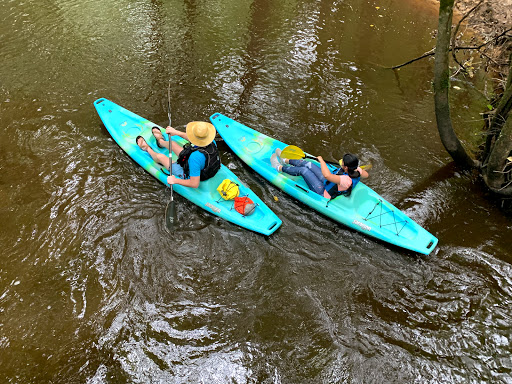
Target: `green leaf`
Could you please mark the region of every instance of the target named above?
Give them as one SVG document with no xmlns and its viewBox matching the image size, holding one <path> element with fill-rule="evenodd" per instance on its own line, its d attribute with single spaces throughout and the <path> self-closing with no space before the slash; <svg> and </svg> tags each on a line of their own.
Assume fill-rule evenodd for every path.
<svg viewBox="0 0 512 384">
<path fill-rule="evenodd" d="M 492 105 L 488 104 L 487 107 L 489 110 L 493 110 L 493 109 Z"/>
</svg>

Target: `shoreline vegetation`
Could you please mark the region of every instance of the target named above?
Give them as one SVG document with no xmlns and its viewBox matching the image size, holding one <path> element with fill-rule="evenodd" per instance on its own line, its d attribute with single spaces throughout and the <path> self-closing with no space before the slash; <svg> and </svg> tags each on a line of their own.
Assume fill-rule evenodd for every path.
<svg viewBox="0 0 512 384">
<path fill-rule="evenodd" d="M 450 53 L 458 67 L 452 76 L 456 76 L 460 72 L 468 73 L 471 78 L 473 74 L 473 57 L 476 50 L 484 63 L 481 67 L 485 72 L 489 73 L 494 81 L 493 92 L 497 95 L 501 94 L 505 89 L 512 57 L 512 0 L 455 0 L 452 24 L 453 37 L 451 43 Z M 408 61 L 388 68 L 396 70 L 415 62 L 435 55 L 435 47 L 431 50 Z M 438 13 L 440 4 L 439 0 L 429 0 L 436 13 Z M 466 56 L 466 60 L 458 59 L 457 53 L 461 56 Z M 437 37 L 437 28 L 433 33 L 433 37 Z"/>
<path fill-rule="evenodd" d="M 453 19 L 454 30 L 458 39 L 467 30 L 472 36 L 471 41 L 473 46 L 478 47 L 480 55 L 486 63 L 484 69 L 487 72 L 495 79 L 495 92 L 500 93 L 504 90 L 507 79 L 512 51 L 512 0 L 456 0 L 454 10 L 454 21 Z M 433 1 L 439 9 L 439 0 L 433 0 Z M 456 62 L 462 67 L 464 63 Z"/>
<path fill-rule="evenodd" d="M 436 46 L 428 52 L 407 62 L 390 68 L 395 70 L 424 58 L 435 56 L 434 77 L 433 84 L 437 126 L 441 140 L 445 148 L 457 165 L 463 170 L 478 169 L 482 175 L 486 186 L 494 193 L 508 200 L 512 194 L 512 131 L 512 118 L 508 119 L 512 107 L 512 0 L 431 0 L 431 4 L 438 9 L 438 27 L 435 31 Z M 473 78 L 475 67 L 487 73 L 493 81 L 492 94 L 487 97 L 489 111 L 483 111 L 485 139 L 476 150 L 470 150 L 471 154 L 465 149 L 454 130 L 450 115 L 449 95 L 450 79 L 458 75 Z M 476 58 L 477 63 L 472 62 Z"/>
<path fill-rule="evenodd" d="M 499 196 L 508 200 L 512 194 L 512 134 L 512 120 L 509 120 L 509 113 L 512 109 L 512 21 L 512 0 L 439 0 L 439 23 L 435 57 L 434 78 L 434 89 L 437 127 L 444 146 L 457 165 L 464 169 L 478 168 L 487 187 Z M 473 63 L 476 54 L 483 60 L 478 65 L 494 79 L 494 94 L 491 101 L 490 112 L 483 114 L 485 124 L 484 129 L 486 133 L 485 143 L 481 145 L 476 160 L 465 150 L 453 129 L 449 111 L 448 93 L 450 72 L 449 61 L 456 63 L 456 74 L 461 72 L 472 77 Z M 456 54 L 462 50 L 473 51 L 471 55 Z M 462 41 L 462 37 L 467 30 L 470 39 L 468 43 L 467 35 Z M 449 58 L 450 53 L 453 60 Z"/>
</svg>

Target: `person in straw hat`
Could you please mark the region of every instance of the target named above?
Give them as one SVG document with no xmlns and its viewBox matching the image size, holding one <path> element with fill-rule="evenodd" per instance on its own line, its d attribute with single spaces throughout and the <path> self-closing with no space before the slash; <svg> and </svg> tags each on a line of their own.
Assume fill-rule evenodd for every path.
<svg viewBox="0 0 512 384">
<path fill-rule="evenodd" d="M 200 181 L 207 180 L 215 175 L 220 168 L 221 164 L 219 153 L 214 140 L 216 133 L 214 126 L 210 123 L 198 121 L 188 123 L 186 127 L 186 132 L 179 131 L 169 126 L 166 129 L 166 133 L 171 136 L 178 136 L 190 141 L 183 147 L 177 144 L 175 140 L 171 141 L 171 149 L 178 157 L 177 162 L 173 163 L 172 170 L 173 175 L 170 175 L 167 180 L 170 185 L 178 184 L 189 187 L 198 188 Z M 143 137 L 139 136 L 137 139 L 137 144 L 142 150 L 146 151 L 150 154 L 154 161 L 161 164 L 167 169 L 169 168 L 169 157 L 161 153 L 155 151 L 148 145 Z M 153 127 L 152 133 L 156 140 L 157 145 L 162 148 L 169 148 L 169 143 L 164 138 L 162 133 L 158 127 Z"/>
</svg>

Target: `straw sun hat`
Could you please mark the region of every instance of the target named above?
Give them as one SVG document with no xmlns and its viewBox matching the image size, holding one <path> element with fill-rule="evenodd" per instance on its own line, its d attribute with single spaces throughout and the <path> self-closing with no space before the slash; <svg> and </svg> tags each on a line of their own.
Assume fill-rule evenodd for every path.
<svg viewBox="0 0 512 384">
<path fill-rule="evenodd" d="M 203 147 L 209 145 L 214 139 L 216 134 L 216 130 L 212 124 L 205 122 L 198 121 L 194 121 L 187 124 L 186 129 L 186 133 L 190 142 L 195 145 Z"/>
</svg>

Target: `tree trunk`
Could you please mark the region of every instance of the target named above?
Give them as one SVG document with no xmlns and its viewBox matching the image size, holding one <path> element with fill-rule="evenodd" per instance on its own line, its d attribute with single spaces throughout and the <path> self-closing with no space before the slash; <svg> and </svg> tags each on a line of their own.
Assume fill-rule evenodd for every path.
<svg viewBox="0 0 512 384">
<path fill-rule="evenodd" d="M 508 118 L 502 129 L 500 135 L 496 141 L 488 161 L 486 171 L 484 174 L 484 180 L 489 188 L 493 191 L 501 195 L 512 196 L 512 167 L 507 159 L 510 155 L 512 151 L 512 120 Z"/>
<path fill-rule="evenodd" d="M 511 52 L 509 63 L 509 71 L 505 89 L 496 109 L 493 117 L 490 124 L 490 131 L 495 134 L 499 134 L 501 127 L 505 122 L 512 107 L 512 54 Z"/>
<path fill-rule="evenodd" d="M 509 72 L 505 90 L 499 103 L 491 122 L 489 129 L 489 134 L 491 138 L 496 137 L 496 140 L 491 148 L 490 153 L 487 159 L 483 170 L 484 180 L 489 188 L 495 192 L 504 195 L 512 195 L 512 167 L 507 159 L 512 155 L 512 119 L 509 118 L 512 107 L 512 53 L 509 65 Z"/>
<path fill-rule="evenodd" d="M 435 110 L 437 125 L 441 140 L 445 148 L 457 165 L 463 168 L 468 169 L 476 166 L 476 162 L 468 155 L 454 132 L 450 115 L 449 99 L 448 94 L 450 83 L 449 79 L 450 75 L 449 68 L 449 53 L 451 37 L 451 30 L 454 0 L 440 0 L 439 19 L 438 31 L 435 55 L 434 80 L 434 92 Z"/>
</svg>

